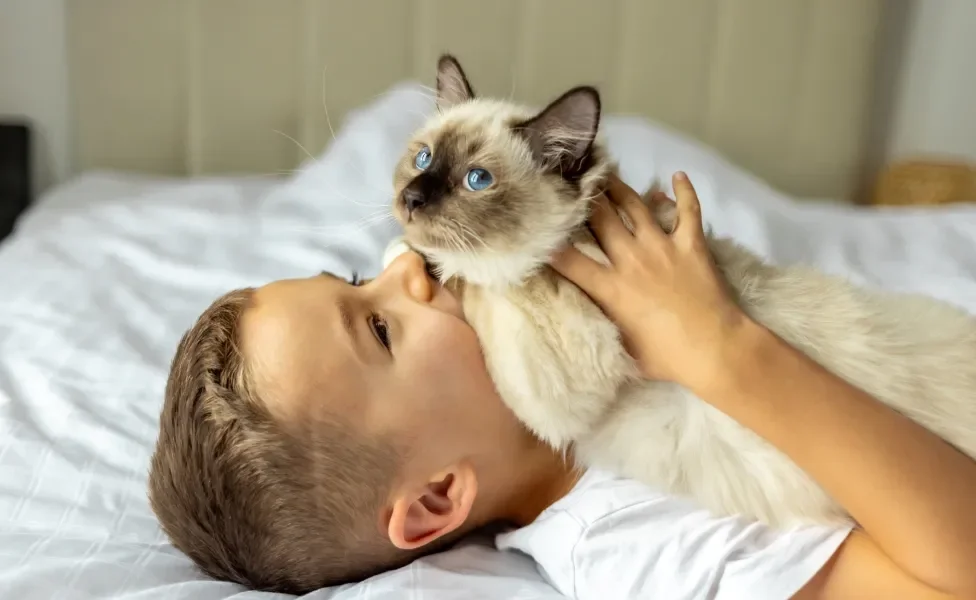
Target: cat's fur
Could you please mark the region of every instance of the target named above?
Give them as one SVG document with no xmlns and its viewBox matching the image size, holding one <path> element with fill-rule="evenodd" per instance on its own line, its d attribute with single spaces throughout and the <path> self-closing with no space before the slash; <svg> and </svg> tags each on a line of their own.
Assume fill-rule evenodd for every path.
<svg viewBox="0 0 976 600">
<path fill-rule="evenodd" d="M 593 88 L 575 88 L 538 113 L 509 103 L 476 98 L 458 62 L 447 55 L 438 62 L 438 114 L 416 133 L 396 171 L 394 212 L 404 226 L 407 244 L 425 254 L 442 279 L 461 295 L 466 317 L 479 336 L 490 373 L 503 400 L 532 431 L 557 449 L 571 449 L 583 464 L 605 468 L 676 494 L 688 495 L 718 514 L 742 513 L 774 525 L 845 520 L 849 516 L 808 475 L 770 444 L 676 384 L 640 381 L 615 327 L 574 285 L 559 277 L 545 264 L 552 251 L 569 239 L 593 258 L 607 260 L 584 227 L 591 202 L 614 167 L 596 134 L 600 115 L 599 96 Z M 732 241 L 709 236 L 709 248 L 740 305 L 748 314 L 836 374 L 935 432 L 970 456 L 976 456 L 976 320 L 951 305 L 925 297 L 868 290 L 804 266 L 774 267 Z M 461 182 L 471 167 L 486 168 L 495 178 L 487 190 L 472 193 Z M 432 164 L 422 172 L 414 164 L 414 156 L 423 145 L 432 149 Z M 404 194 L 422 195 L 423 203 L 413 211 L 405 210 Z M 674 225 L 673 208 L 656 216 L 666 230 Z M 391 247 L 386 260 L 407 247 L 401 244 Z"/>
</svg>

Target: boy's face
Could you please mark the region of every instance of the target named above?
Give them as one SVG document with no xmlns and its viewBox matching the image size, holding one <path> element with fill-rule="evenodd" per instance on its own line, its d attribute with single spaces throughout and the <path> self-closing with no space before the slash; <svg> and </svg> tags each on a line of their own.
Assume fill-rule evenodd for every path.
<svg viewBox="0 0 976 600">
<path fill-rule="evenodd" d="M 259 289 L 242 320 L 242 350 L 253 371 L 258 393 L 278 419 L 310 419 L 317 415 L 337 417 L 370 438 L 392 441 L 405 450 L 399 481 L 393 482 L 393 496 L 381 526 L 401 528 L 389 536 L 401 547 L 417 547 L 445 533 L 437 528 L 459 526 L 467 517 L 480 480 L 527 449 L 538 445 L 499 399 L 487 372 L 476 334 L 464 320 L 460 301 L 428 276 L 419 254 L 407 253 L 397 258 L 378 278 L 356 286 L 327 274 L 305 279 L 277 281 Z"/>
</svg>

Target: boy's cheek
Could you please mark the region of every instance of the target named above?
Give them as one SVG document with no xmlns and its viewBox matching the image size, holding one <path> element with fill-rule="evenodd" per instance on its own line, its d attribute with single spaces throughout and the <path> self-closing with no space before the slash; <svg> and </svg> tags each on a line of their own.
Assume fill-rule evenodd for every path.
<svg viewBox="0 0 976 600">
<path fill-rule="evenodd" d="M 366 427 L 366 435 L 371 439 L 377 442 L 396 440 L 398 447 L 406 443 L 413 444 L 417 434 L 416 428 L 417 410 L 412 395 L 403 390 L 386 398 L 384 402 L 378 402 L 371 408 Z"/>
<path fill-rule="evenodd" d="M 418 383 L 428 387 L 433 383 L 442 386 L 456 379 L 466 380 L 471 378 L 472 372 L 482 365 L 480 347 L 472 330 L 468 331 L 463 323 L 446 322 L 438 318 L 424 327 L 419 327 L 413 359 Z"/>
</svg>

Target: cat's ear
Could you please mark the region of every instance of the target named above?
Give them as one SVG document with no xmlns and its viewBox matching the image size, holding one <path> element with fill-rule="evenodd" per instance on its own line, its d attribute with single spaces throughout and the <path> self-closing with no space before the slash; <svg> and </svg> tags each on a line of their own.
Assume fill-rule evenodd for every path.
<svg viewBox="0 0 976 600">
<path fill-rule="evenodd" d="M 572 170 L 573 165 L 585 157 L 591 147 L 596 136 L 600 121 L 601 107 L 599 92 L 594 87 L 584 86 L 571 89 L 551 103 L 532 119 L 516 125 L 515 129 L 527 139 L 535 157 L 544 166 L 566 172 Z"/>
<path fill-rule="evenodd" d="M 437 66 L 437 106 L 439 110 L 445 110 L 459 103 L 472 99 L 475 95 L 460 64 L 453 56 L 445 54 L 439 58 Z"/>
</svg>

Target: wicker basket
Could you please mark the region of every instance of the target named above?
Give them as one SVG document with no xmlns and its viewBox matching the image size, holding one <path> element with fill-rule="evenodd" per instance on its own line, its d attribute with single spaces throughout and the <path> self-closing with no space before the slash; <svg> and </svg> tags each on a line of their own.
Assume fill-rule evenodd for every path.
<svg viewBox="0 0 976 600">
<path fill-rule="evenodd" d="M 896 163 L 884 169 L 877 179 L 869 201 L 874 205 L 932 205 L 961 202 L 976 202 L 976 165 L 959 162 L 935 162 L 918 160 Z"/>
</svg>

